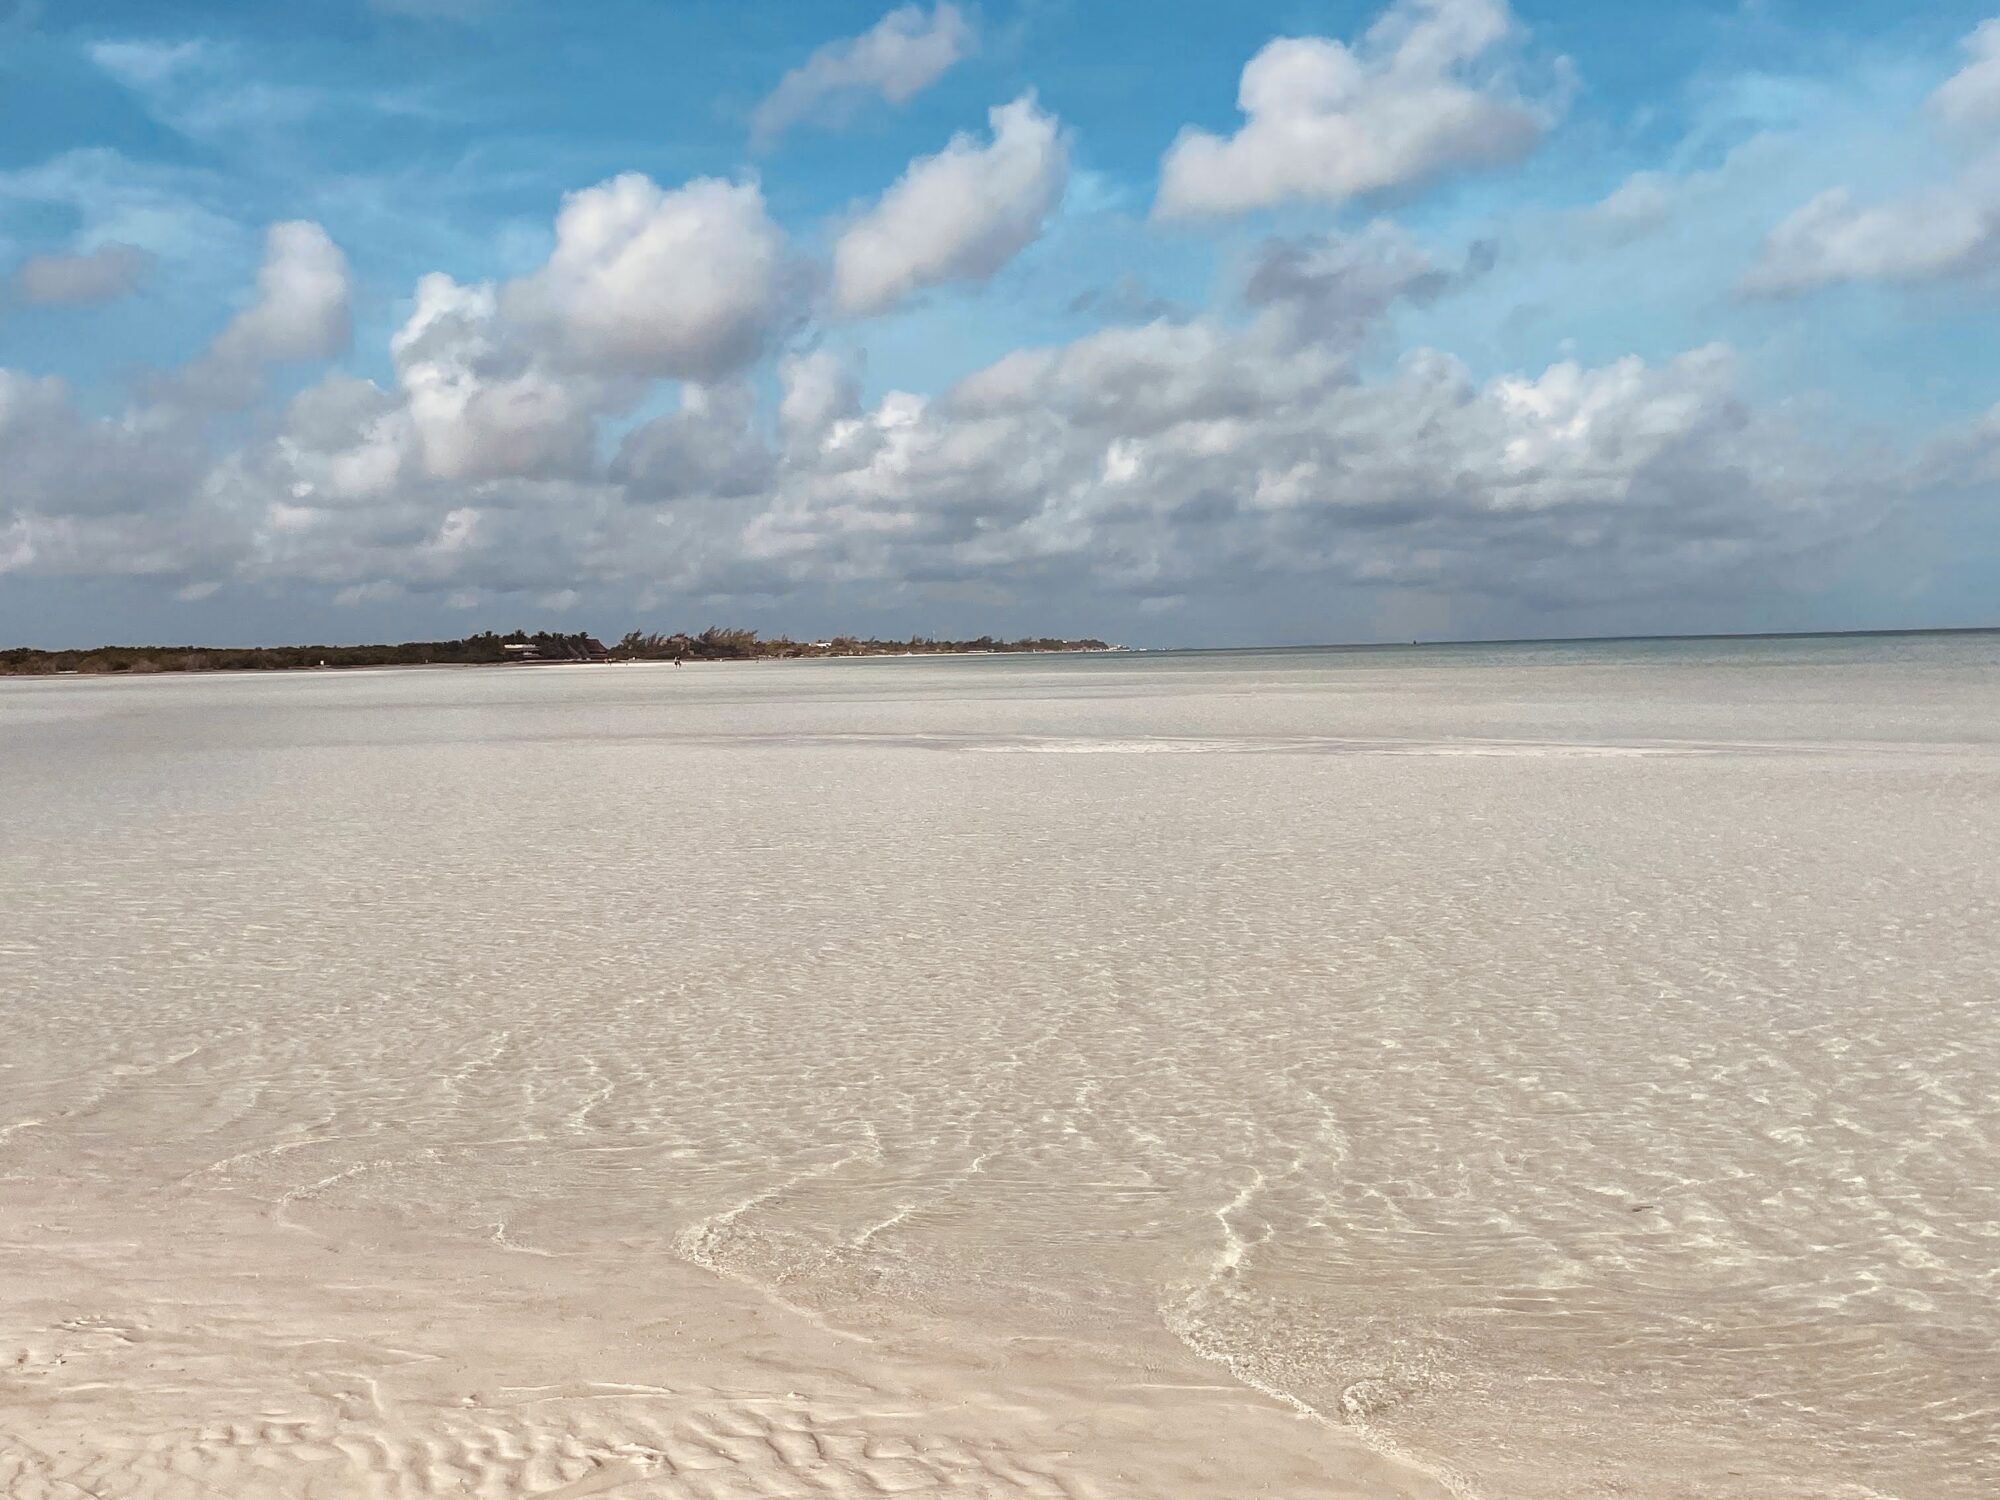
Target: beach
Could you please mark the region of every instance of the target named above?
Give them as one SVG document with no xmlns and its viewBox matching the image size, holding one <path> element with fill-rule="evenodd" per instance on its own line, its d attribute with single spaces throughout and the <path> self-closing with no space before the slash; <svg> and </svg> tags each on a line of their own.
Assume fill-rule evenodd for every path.
<svg viewBox="0 0 2000 1500">
<path fill-rule="evenodd" d="M 2000 1471 L 2000 1040 L 1993 973 L 2000 964 L 2000 635 L 830 661 L 0 681 L 0 1496 L 125 1497 L 955 1495 L 1974 1500 Z"/>
</svg>

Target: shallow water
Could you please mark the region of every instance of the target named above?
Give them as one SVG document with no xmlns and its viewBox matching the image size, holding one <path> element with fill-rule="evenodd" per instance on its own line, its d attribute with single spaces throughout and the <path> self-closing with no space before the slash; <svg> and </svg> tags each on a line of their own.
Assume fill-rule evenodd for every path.
<svg viewBox="0 0 2000 1500">
<path fill-rule="evenodd" d="M 2000 636 L 448 671 L 0 683 L 0 1175 L 17 1206 L 127 1196 L 170 1221 L 245 1211 L 326 1239 L 492 1247 L 619 1271 L 642 1298 L 648 1267 L 687 1262 L 760 1290 L 838 1332 L 906 1315 L 1136 1351 L 1191 1351 L 1235 1380 L 1422 1464 L 1468 1496 L 1988 1496 L 2000 1471 L 2000 939 Z"/>
</svg>

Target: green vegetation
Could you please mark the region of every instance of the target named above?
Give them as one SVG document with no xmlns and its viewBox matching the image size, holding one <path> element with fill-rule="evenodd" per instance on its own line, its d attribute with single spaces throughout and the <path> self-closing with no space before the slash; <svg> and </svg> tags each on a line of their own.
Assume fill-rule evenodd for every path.
<svg viewBox="0 0 2000 1500">
<path fill-rule="evenodd" d="M 734 660 L 873 655 L 1095 650 L 1108 649 L 1103 641 L 1042 639 L 945 641 L 916 637 L 903 642 L 845 637 L 802 643 L 785 637 L 763 638 L 754 630 L 711 627 L 695 635 L 631 632 L 611 649 L 587 634 L 485 632 L 458 640 L 373 645 L 224 648 L 193 646 L 110 646 L 87 649 L 46 651 L 23 647 L 0 649 L 0 675 L 119 674 L 228 670 L 274 670 L 411 665 L 495 665 L 525 661 L 564 662 L 640 660 Z"/>
<path fill-rule="evenodd" d="M 609 654 L 615 659 L 644 660 L 678 659 L 721 660 L 847 656 L 1101 650 L 1109 649 L 1104 641 L 1042 638 L 1005 641 L 990 637 L 953 641 L 914 636 L 906 640 L 865 639 L 847 636 L 802 643 L 785 637 L 763 638 L 754 630 L 711 627 L 693 636 L 628 633 Z"/>
</svg>

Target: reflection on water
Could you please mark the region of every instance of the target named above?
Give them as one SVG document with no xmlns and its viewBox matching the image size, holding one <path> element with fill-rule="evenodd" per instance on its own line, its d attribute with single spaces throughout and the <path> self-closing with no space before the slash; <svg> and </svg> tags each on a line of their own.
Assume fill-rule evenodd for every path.
<svg viewBox="0 0 2000 1500">
<path fill-rule="evenodd" d="M 250 1201 L 323 1231 L 382 1222 L 550 1255 L 618 1243 L 720 1269 L 838 1324 L 893 1305 L 1133 1343 L 1177 1339 L 1262 1390 L 1445 1466 L 1476 1495 L 1985 1496 L 2000 1462 L 2000 1029 L 1993 1018 L 2000 768 L 2000 641 L 1966 637 L 1784 642 L 553 670 L 0 684 L 0 783 L 26 789 L 0 828 L 0 1173 Z"/>
</svg>

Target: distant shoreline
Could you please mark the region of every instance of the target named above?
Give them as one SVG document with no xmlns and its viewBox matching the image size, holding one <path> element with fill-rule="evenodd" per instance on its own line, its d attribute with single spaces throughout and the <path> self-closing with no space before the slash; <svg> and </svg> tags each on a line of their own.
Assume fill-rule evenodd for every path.
<svg viewBox="0 0 2000 1500">
<path fill-rule="evenodd" d="M 120 671 L 13 671 L 0 669 L 0 686 L 10 682 L 46 682 L 62 676 L 98 681 L 173 679 L 192 677 L 256 677 L 358 674 L 368 672 L 437 672 L 521 670 L 521 665 L 507 662 L 386 662 L 346 666 L 250 667 L 215 667 L 192 670 Z M 1109 644 L 1103 648 L 1037 649 L 1014 652 L 950 652 L 880 653 L 864 656 L 774 657 L 689 661 L 688 665 L 761 665 L 807 661 L 830 662 L 897 661 L 947 657 L 952 659 L 1045 656 L 1147 655 L 1145 650 Z M 545 667 L 606 668 L 637 666 L 666 667 L 673 663 L 656 660 L 610 660 L 593 662 L 553 662 L 529 664 Z"/>
<path fill-rule="evenodd" d="M 1613 644 L 1675 641 L 1794 640 L 2000 634 L 2000 625 L 1949 627 L 1907 627 L 1871 629 L 1801 631 L 1705 632 L 1552 637 L 1454 638 L 1389 642 L 1315 643 L 1283 647 L 1264 646 L 1228 648 L 1185 647 L 1156 649 L 1208 650 L 1329 649 L 1361 650 L 1376 649 L 1406 649 L 1414 647 Z"/>
<path fill-rule="evenodd" d="M 945 640 L 923 637 L 895 640 L 841 636 L 802 642 L 785 637 L 765 638 L 754 630 L 711 627 L 699 633 L 651 634 L 632 631 L 611 647 L 587 633 L 482 633 L 455 640 L 336 646 L 324 644 L 267 647 L 220 647 L 189 645 L 121 645 L 51 650 L 23 647 L 0 649 L 0 676 L 128 676 L 206 672 L 331 671 L 389 667 L 512 667 L 670 661 L 674 663 L 887 657 L 1069 653 L 1123 649 L 1095 639 L 1044 638 Z"/>
<path fill-rule="evenodd" d="M 457 641 L 341 646 L 102 646 L 87 648 L 0 647 L 0 677 L 181 675 L 192 672 L 245 673 L 339 671 L 366 669 L 607 665 L 654 662 L 898 659 L 939 656 L 1230 654 L 1293 651 L 1384 652 L 1423 649 L 1869 639 L 2000 635 L 2000 625 L 1843 630 L 1434 639 L 1386 642 L 1303 642 L 1248 645 L 1129 647 L 1094 639 L 1064 640 L 1058 638 L 890 641 L 845 637 L 809 642 L 760 637 L 757 632 L 710 630 L 698 636 L 646 637 L 633 633 L 611 648 L 587 635 L 481 635 Z"/>
</svg>

